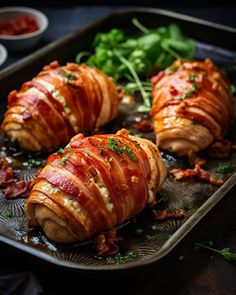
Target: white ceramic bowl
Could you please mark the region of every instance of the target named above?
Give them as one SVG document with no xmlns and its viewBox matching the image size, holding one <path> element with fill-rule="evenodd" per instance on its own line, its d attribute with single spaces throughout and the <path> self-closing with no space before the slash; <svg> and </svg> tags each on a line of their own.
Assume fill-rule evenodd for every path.
<svg viewBox="0 0 236 295">
<path fill-rule="evenodd" d="M 29 49 L 37 44 L 41 38 L 48 26 L 48 20 L 45 14 L 38 10 L 30 8 L 24 7 L 6 7 L 0 9 L 0 19 L 6 20 L 10 20 L 22 16 L 33 16 L 37 23 L 39 28 L 37 31 L 30 33 L 19 35 L 6 35 L 0 34 L 0 42 L 7 47 L 7 49 L 18 51 Z"/>
<path fill-rule="evenodd" d="M 0 45 L 0 66 L 4 63 L 7 58 L 7 54 L 8 56 L 6 48 L 1 44 Z"/>
</svg>

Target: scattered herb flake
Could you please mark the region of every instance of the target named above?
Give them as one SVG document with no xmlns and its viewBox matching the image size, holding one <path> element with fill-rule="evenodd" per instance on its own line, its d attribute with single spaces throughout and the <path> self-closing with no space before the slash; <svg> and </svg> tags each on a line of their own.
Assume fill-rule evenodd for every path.
<svg viewBox="0 0 236 295">
<path fill-rule="evenodd" d="M 109 162 L 112 162 L 113 161 L 113 157 L 110 157 Z"/>
<path fill-rule="evenodd" d="M 158 229 L 159 229 L 159 225 L 155 224 L 153 225 L 151 225 L 152 230 L 154 230 L 154 231 Z"/>
<path fill-rule="evenodd" d="M 197 73 L 196 72 L 192 72 L 190 76 L 188 77 L 188 81 L 193 82 L 194 82 L 197 77 Z"/>
<path fill-rule="evenodd" d="M 180 256 L 179 256 L 178 260 L 180 261 L 184 260 L 184 256 L 182 255 Z"/>
<path fill-rule="evenodd" d="M 7 210 L 4 212 L 4 216 L 7 218 L 11 219 L 13 216 L 13 212 L 11 210 Z"/>
<path fill-rule="evenodd" d="M 33 159 L 29 159 L 28 161 L 28 165 L 29 164 L 34 167 L 39 167 L 42 163 L 42 161 Z"/>
<path fill-rule="evenodd" d="M 225 174 L 230 173 L 235 171 L 235 166 L 233 164 L 229 163 L 227 163 L 220 165 L 215 171 L 215 172 Z"/>
<path fill-rule="evenodd" d="M 76 75 L 74 73 L 70 72 L 65 72 L 64 74 L 63 72 L 63 77 L 69 80 L 75 80 L 76 79 Z"/>
<path fill-rule="evenodd" d="M 137 254 L 131 251 L 129 252 L 125 255 L 123 256 L 119 254 L 114 257 L 115 261 L 117 264 L 122 263 L 127 261 L 132 260 L 132 259 L 137 257 Z"/>
<path fill-rule="evenodd" d="M 68 158 L 66 157 L 62 157 L 59 161 L 59 162 L 61 165 L 65 165 L 66 161 L 67 163 Z"/>
<path fill-rule="evenodd" d="M 197 83 L 193 83 L 191 86 L 191 91 L 194 92 L 198 91 L 199 86 L 198 85 Z"/>
<path fill-rule="evenodd" d="M 176 66 L 172 66 L 168 68 L 165 70 L 166 75 L 170 75 L 178 70 L 178 67 Z"/>
<path fill-rule="evenodd" d="M 189 203 L 185 201 L 183 201 L 180 206 L 179 208 L 183 210 L 189 210 L 191 206 L 190 203 Z"/>
<path fill-rule="evenodd" d="M 138 137 L 143 138 L 143 134 L 141 133 L 136 133 L 132 135 L 134 135 L 134 136 Z"/>
<path fill-rule="evenodd" d="M 64 153 L 64 149 L 62 148 L 60 148 L 57 152 L 58 155 L 60 155 Z"/>
<path fill-rule="evenodd" d="M 155 236 L 151 235 L 146 235 L 147 240 L 149 241 L 153 241 L 157 238 Z"/>
<path fill-rule="evenodd" d="M 141 228 L 136 229 L 136 232 L 134 232 L 138 235 L 140 235 L 145 231 Z"/>
<path fill-rule="evenodd" d="M 236 92 L 236 85 L 234 84 L 230 84 L 230 89 L 232 94 L 235 94 Z"/>
<path fill-rule="evenodd" d="M 121 142 L 116 140 L 115 138 L 109 138 L 108 141 L 108 145 L 105 147 L 120 154 L 124 154 L 122 153 L 126 152 L 128 153 L 131 160 L 133 161 L 137 160 L 136 159 L 133 154 L 133 150 L 127 146 L 125 146 L 121 148 L 120 149 L 119 145 Z"/>
</svg>

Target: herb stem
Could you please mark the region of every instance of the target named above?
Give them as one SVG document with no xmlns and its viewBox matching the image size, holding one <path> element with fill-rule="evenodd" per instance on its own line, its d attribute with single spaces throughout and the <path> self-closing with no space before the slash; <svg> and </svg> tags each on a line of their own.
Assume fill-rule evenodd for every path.
<svg viewBox="0 0 236 295">
<path fill-rule="evenodd" d="M 76 57 L 76 62 L 77 64 L 81 64 L 81 59 L 84 57 L 92 55 L 90 54 L 92 53 L 85 51 L 81 51 L 83 52 L 78 53 Z"/>
<path fill-rule="evenodd" d="M 120 61 L 128 68 L 134 79 L 138 87 L 143 98 L 145 107 L 150 108 L 151 106 L 150 100 L 149 100 L 147 92 L 144 89 L 142 83 L 133 67 L 131 63 L 117 51 L 115 51 L 115 54 Z"/>
<path fill-rule="evenodd" d="M 206 244 L 195 243 L 195 245 L 194 243 L 195 247 L 204 248 L 212 251 L 222 255 L 222 253 L 218 250 L 209 246 L 205 245 Z"/>
<path fill-rule="evenodd" d="M 166 46 L 163 44 L 161 45 L 164 50 L 174 57 L 174 58 L 182 60 L 180 59 L 182 59 L 180 55 L 173 50 L 167 46 Z"/>
<path fill-rule="evenodd" d="M 146 34 L 149 33 L 149 29 L 148 29 L 141 24 L 138 20 L 137 18 L 133 18 L 132 21 L 133 25 L 134 25 L 141 31 Z"/>
</svg>

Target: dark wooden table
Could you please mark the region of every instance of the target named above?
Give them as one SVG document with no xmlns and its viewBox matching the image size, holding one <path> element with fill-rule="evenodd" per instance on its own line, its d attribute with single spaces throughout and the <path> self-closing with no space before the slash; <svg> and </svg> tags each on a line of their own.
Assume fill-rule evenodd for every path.
<svg viewBox="0 0 236 295">
<path fill-rule="evenodd" d="M 120 273 L 107 275 L 102 274 L 98 276 L 94 274 L 85 275 L 77 273 L 71 273 L 51 267 L 37 260 L 32 260 L 26 255 L 16 251 L 4 245 L 0 245 L 0 273 L 28 272 L 38 279 L 44 290 L 45 294 L 79 294 L 86 292 L 85 294 L 123 294 L 138 295 L 145 294 L 202 295 L 232 295 L 236 294 L 236 263 L 227 261 L 212 252 L 204 251 L 197 253 L 193 251 L 195 242 L 212 240 L 218 249 L 229 247 L 236 253 L 236 187 L 217 204 L 217 205 L 183 240 L 173 251 L 162 260 L 147 268 L 141 269 L 135 272 L 131 271 L 124 276 Z M 39 48 L 61 36 L 78 28 L 117 8 L 118 7 L 96 7 L 50 8 L 43 7 L 40 9 L 48 15 L 50 23 L 50 27 L 43 41 L 37 46 Z M 173 10 L 234 26 L 236 26 L 236 7 L 213 7 L 208 9 L 198 8 L 173 8 Z M 9 53 L 9 58 L 2 68 L 15 62 L 31 52 L 20 53 Z M 0 295 L 9 293 L 0 293 Z"/>
</svg>

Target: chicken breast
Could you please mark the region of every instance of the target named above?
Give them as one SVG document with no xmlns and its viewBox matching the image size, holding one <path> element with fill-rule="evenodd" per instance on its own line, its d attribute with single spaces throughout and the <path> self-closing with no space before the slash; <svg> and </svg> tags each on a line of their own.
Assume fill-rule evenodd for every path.
<svg viewBox="0 0 236 295">
<path fill-rule="evenodd" d="M 33 188 L 25 205 L 25 212 L 30 226 L 37 226 L 41 227 L 50 240 L 61 243 L 89 240 L 94 234 L 111 228 L 140 213 L 148 203 L 152 203 L 166 176 L 166 169 L 156 145 L 145 139 L 130 136 L 127 131 L 123 129 L 114 134 L 85 137 L 80 134 L 71 139 L 70 144 L 62 151 L 60 150 L 49 157 L 46 165 L 38 174 Z"/>
<path fill-rule="evenodd" d="M 204 61 L 186 61 L 184 62 L 177 60 L 168 68 L 151 79 L 154 87 L 152 94 L 153 104 L 151 113 L 154 123 L 154 130 L 156 134 L 156 141 L 158 146 L 162 149 L 167 150 L 181 156 L 186 154 L 191 149 L 194 153 L 208 148 L 216 139 L 222 138 L 227 131 L 231 122 L 233 113 L 233 101 L 230 89 L 230 85 L 226 78 L 213 64 L 211 60 L 207 59 Z"/>
<path fill-rule="evenodd" d="M 22 148 L 30 151 L 51 150 L 61 145 L 67 144 L 72 136 L 79 132 L 88 131 L 95 129 L 111 120 L 116 116 L 119 102 L 119 96 L 112 79 L 101 72 L 84 65 L 79 66 L 70 62 L 65 66 L 60 67 L 58 62 L 53 62 L 47 66 L 31 81 L 24 83 L 19 91 L 13 90 L 8 97 L 8 108 L 2 126 L 3 129 L 12 141 L 18 141 Z"/>
</svg>

